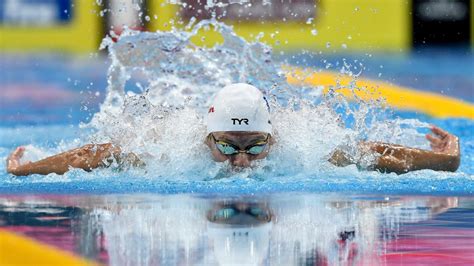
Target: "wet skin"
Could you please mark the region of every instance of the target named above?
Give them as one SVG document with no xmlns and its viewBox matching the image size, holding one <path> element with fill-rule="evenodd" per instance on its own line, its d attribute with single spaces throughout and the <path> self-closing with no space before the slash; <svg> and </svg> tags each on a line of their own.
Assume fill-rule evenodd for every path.
<svg viewBox="0 0 474 266">
<path fill-rule="evenodd" d="M 362 154 L 378 153 L 379 157 L 371 169 L 383 172 L 393 172 L 400 174 L 423 169 L 430 169 L 438 171 L 456 171 L 460 164 L 460 157 L 459 138 L 433 125 L 431 129 L 432 133 L 425 136 L 430 143 L 432 150 L 424 150 L 386 143 L 376 142 L 362 142 L 357 145 Z M 41 174 L 45 175 L 51 173 L 63 174 L 73 168 L 77 168 L 89 171 L 96 168 L 110 166 L 114 160 L 121 165 L 138 166 L 144 166 L 143 162 L 133 153 L 123 154 L 120 147 L 109 143 L 102 144 L 90 144 L 74 149 L 34 162 L 21 163 L 20 161 L 25 151 L 24 147 L 19 147 L 13 151 L 7 159 L 6 165 L 8 173 L 19 176 L 34 174 Z M 208 136 L 205 141 L 209 148 L 213 159 L 219 162 L 229 161 L 235 169 L 250 167 L 254 161 L 262 159 L 267 156 L 274 141 L 273 137 L 269 137 L 269 143 L 264 151 L 257 155 L 248 154 L 243 152 L 233 155 L 222 154 L 216 147 L 214 140 Z M 226 142 L 244 150 L 266 139 L 268 134 L 260 132 L 214 132 L 213 135 L 216 140 Z M 360 158 L 352 158 L 340 150 L 336 150 L 328 161 L 337 166 L 343 166 L 360 163 Z"/>
</svg>

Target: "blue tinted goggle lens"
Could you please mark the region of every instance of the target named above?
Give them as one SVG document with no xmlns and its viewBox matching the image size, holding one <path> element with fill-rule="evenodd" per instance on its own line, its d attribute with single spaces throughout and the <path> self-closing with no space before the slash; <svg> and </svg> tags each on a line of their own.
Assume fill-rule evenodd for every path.
<svg viewBox="0 0 474 266">
<path fill-rule="evenodd" d="M 216 145 L 217 149 L 222 153 L 226 155 L 230 155 L 238 153 L 238 150 L 232 146 L 226 143 L 221 142 L 217 142 Z"/>
<path fill-rule="evenodd" d="M 247 152 L 253 155 L 257 155 L 263 152 L 266 146 L 266 144 L 262 144 L 264 145 L 257 145 L 253 146 L 247 150 Z"/>
<path fill-rule="evenodd" d="M 225 220 L 229 219 L 233 217 L 237 214 L 236 210 L 232 208 L 225 208 L 218 210 L 214 215 L 214 220 Z"/>
</svg>

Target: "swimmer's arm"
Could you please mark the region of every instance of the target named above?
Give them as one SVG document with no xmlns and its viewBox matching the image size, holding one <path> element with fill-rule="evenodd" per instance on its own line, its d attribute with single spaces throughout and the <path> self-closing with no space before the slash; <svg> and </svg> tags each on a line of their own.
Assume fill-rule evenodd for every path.
<svg viewBox="0 0 474 266">
<path fill-rule="evenodd" d="M 109 166 L 114 160 L 120 163 L 128 163 L 132 165 L 140 165 L 141 162 L 136 155 L 132 153 L 124 155 L 119 147 L 109 143 L 104 144 L 90 144 L 55 155 L 46 158 L 35 162 L 29 162 L 22 164 L 19 164 L 24 152 L 24 147 L 19 147 L 7 158 L 7 172 L 19 176 L 24 176 L 32 174 L 39 174 L 46 175 L 51 173 L 62 174 L 66 173 L 71 168 L 75 168 L 82 169 L 86 171 L 90 171 L 96 168 Z"/>
<path fill-rule="evenodd" d="M 449 171 L 453 172 L 457 170 L 460 164 L 460 154 L 451 154 L 405 147 L 397 145 L 382 143 L 365 143 L 362 145 L 367 145 L 371 150 L 381 154 L 373 168 L 382 172 L 394 172 L 398 174 L 401 174 L 416 170 L 429 169 L 437 171 Z"/>
<path fill-rule="evenodd" d="M 432 135 L 428 134 L 426 137 L 430 142 L 432 151 L 406 147 L 398 145 L 378 142 L 363 142 L 359 144 L 359 148 L 362 152 L 371 153 L 375 152 L 380 156 L 373 167 L 373 169 L 383 172 L 394 172 L 398 174 L 402 174 L 411 171 L 426 169 L 430 169 L 438 171 L 456 171 L 460 164 L 460 154 L 459 141 L 457 137 L 437 127 L 433 126 L 431 129 L 434 134 Z M 338 166 L 344 166 L 355 163 L 359 163 L 360 160 L 355 160 L 343 152 L 339 151 L 335 151 L 329 161 Z"/>
</svg>

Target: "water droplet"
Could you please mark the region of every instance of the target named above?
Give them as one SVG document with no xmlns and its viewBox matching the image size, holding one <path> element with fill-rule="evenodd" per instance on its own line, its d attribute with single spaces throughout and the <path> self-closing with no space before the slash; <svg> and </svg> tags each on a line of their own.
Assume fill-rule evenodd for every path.
<svg viewBox="0 0 474 266">
<path fill-rule="evenodd" d="M 150 17 L 149 16 L 145 16 L 145 20 L 148 21 L 150 21 Z"/>
<path fill-rule="evenodd" d="M 318 32 L 316 29 L 312 29 L 314 30 L 311 30 L 311 34 L 314 36 L 315 36 L 319 33 Z"/>
<path fill-rule="evenodd" d="M 330 48 L 331 47 L 331 43 L 329 42 L 326 43 L 326 48 Z"/>
<path fill-rule="evenodd" d="M 347 45 L 344 43 L 340 46 L 344 49 L 347 49 Z"/>
<path fill-rule="evenodd" d="M 312 24 L 314 19 L 315 18 L 308 18 L 306 22 L 306 24 Z"/>
</svg>

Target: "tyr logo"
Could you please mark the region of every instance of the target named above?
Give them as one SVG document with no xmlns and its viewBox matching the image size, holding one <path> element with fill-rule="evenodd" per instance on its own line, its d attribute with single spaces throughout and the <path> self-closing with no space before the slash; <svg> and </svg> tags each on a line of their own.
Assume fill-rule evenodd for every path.
<svg viewBox="0 0 474 266">
<path fill-rule="evenodd" d="M 233 123 L 233 125 L 236 125 L 237 122 L 239 126 L 240 125 L 242 124 L 242 122 L 246 124 L 247 126 L 249 121 L 247 118 L 237 119 L 239 118 L 231 118 L 231 119 Z"/>
</svg>

